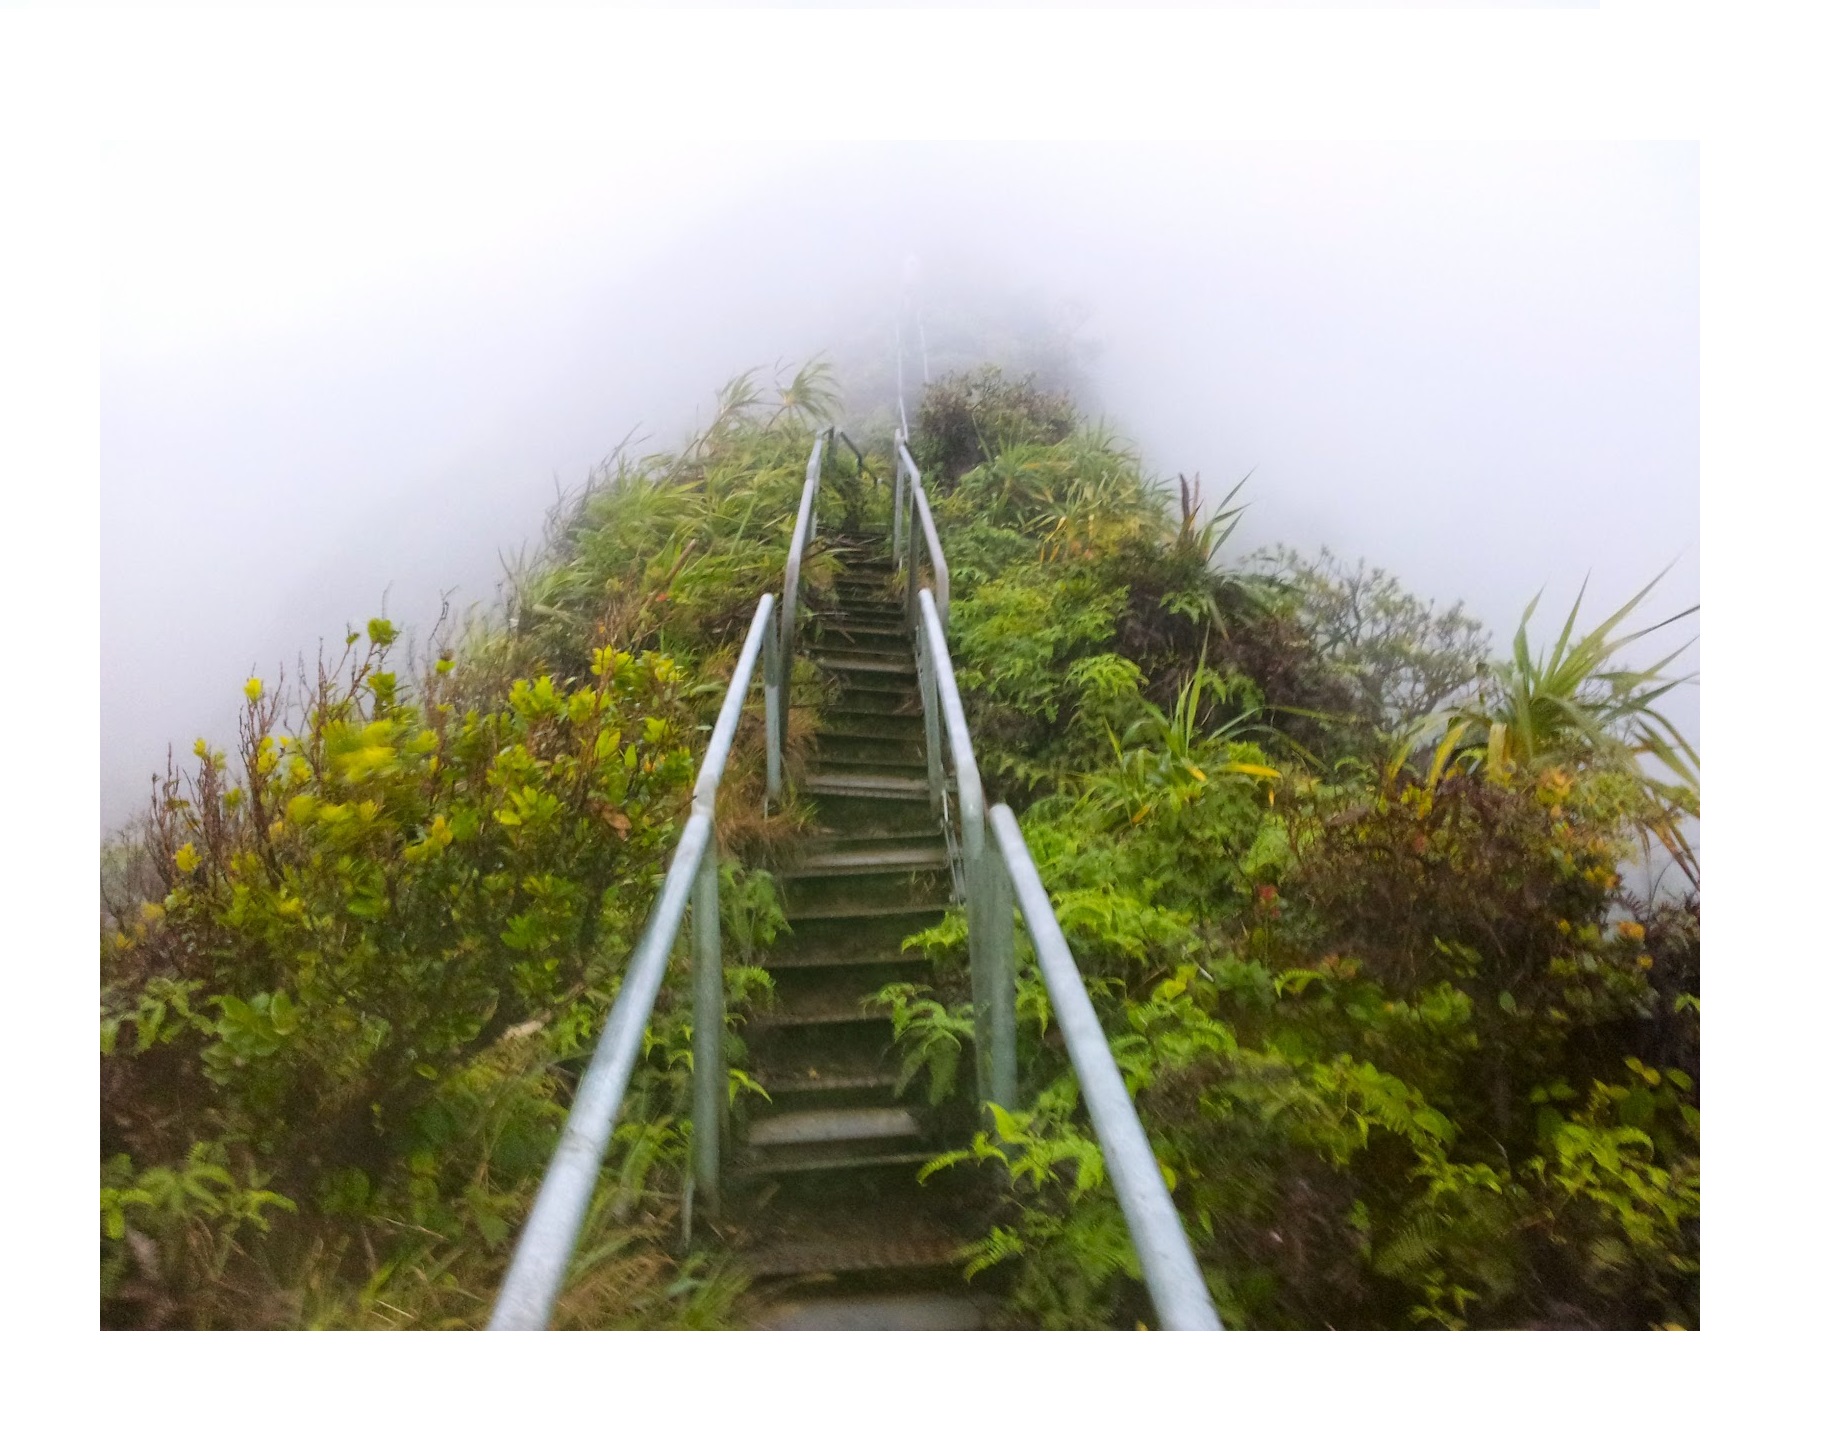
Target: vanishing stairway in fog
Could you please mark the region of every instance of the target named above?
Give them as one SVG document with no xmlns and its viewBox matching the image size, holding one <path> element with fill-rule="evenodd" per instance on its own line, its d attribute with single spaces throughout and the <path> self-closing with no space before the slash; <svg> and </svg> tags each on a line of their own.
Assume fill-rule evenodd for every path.
<svg viewBox="0 0 1824 1432">
<path fill-rule="evenodd" d="M 814 441 L 780 597 L 762 596 L 701 765 L 690 817 L 570 1113 L 493 1311 L 492 1329 L 544 1328 L 568 1268 L 673 945 L 690 906 L 693 974 L 693 1115 L 686 1219 L 725 1238 L 764 1297 L 760 1326 L 780 1328 L 966 1328 L 983 1326 L 992 1307 L 961 1279 L 959 1247 L 985 1232 L 995 1193 L 988 1174 L 962 1166 L 917 1180 L 922 1165 L 973 1138 L 991 1103 L 1012 1110 L 1019 1098 L 1013 1013 L 1014 909 L 1023 920 L 1162 1328 L 1220 1328 L 1203 1278 L 1011 810 L 987 810 L 947 646 L 949 571 L 920 475 L 907 447 L 902 407 L 890 530 L 852 532 L 823 543 L 840 563 L 833 605 L 814 614 L 801 610 L 801 569 L 815 543 L 823 461 L 844 436 L 831 428 Z M 721 1155 L 728 1119 L 714 821 L 718 786 L 755 674 L 762 673 L 769 800 L 783 794 L 793 666 L 802 653 L 838 691 L 796 794 L 815 808 L 815 829 L 775 869 L 791 930 L 764 954 L 778 998 L 749 1028 L 750 1062 L 770 1101 L 737 1128 L 726 1169 Z M 887 982 L 929 983 L 924 957 L 905 952 L 904 938 L 936 923 L 954 905 L 966 913 L 976 1038 L 973 1066 L 952 1098 L 932 1108 L 915 1085 L 899 1094 L 890 1018 L 867 998 Z"/>
</svg>

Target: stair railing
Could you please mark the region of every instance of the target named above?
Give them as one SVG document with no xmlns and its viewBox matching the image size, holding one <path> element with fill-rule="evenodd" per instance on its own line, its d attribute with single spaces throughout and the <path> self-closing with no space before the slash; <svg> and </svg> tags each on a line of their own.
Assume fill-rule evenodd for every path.
<svg viewBox="0 0 1824 1432">
<path fill-rule="evenodd" d="M 834 433 L 833 427 L 817 434 L 806 469 L 806 476 L 787 558 L 781 601 L 775 667 L 767 671 L 768 720 L 777 726 L 779 748 L 768 747 L 768 802 L 777 801 L 783 783 L 783 758 L 791 701 L 791 686 L 804 557 L 816 535 L 817 519 L 816 504 L 821 482 L 826 443 Z"/>
<path fill-rule="evenodd" d="M 1018 900 L 1040 969 L 1158 1317 L 1166 1329 L 1220 1329 L 1221 1324 L 1158 1166 L 1015 818 L 1004 803 L 985 813 L 981 781 L 936 599 L 927 587 L 919 591 L 918 662 L 925 707 L 927 756 L 932 790 L 947 793 L 940 812 L 949 826 L 947 788 L 953 775 L 962 858 L 961 891 L 968 919 L 978 1098 L 1012 1111 L 1017 1101 L 1013 909 Z"/>
<path fill-rule="evenodd" d="M 917 640 L 917 663 L 925 713 L 929 784 L 950 845 L 968 922 L 978 1098 L 1011 1111 L 1017 1099 L 1013 910 L 1016 899 L 1035 949 L 1041 973 L 1161 1325 L 1169 1329 L 1216 1330 L 1222 1326 L 1155 1158 L 1016 820 L 1005 804 L 985 813 L 982 785 L 947 643 L 950 574 L 919 472 L 907 448 L 904 425 L 895 436 L 894 559 L 903 566 Z M 921 536 L 930 559 L 936 591 L 918 587 Z M 953 778 L 957 808 L 953 820 L 948 797 Z"/>
<path fill-rule="evenodd" d="M 491 1331 L 545 1328 L 563 1283 L 635 1065 L 643 1050 L 645 1031 L 688 904 L 693 914 L 693 1066 L 692 1189 L 713 1214 L 719 1189 L 721 1129 L 727 1100 L 717 855 L 714 822 L 717 793 L 757 663 L 776 661 L 775 597 L 762 595 L 711 735 L 695 785 L 690 814 L 645 929 L 629 961 L 621 989 L 576 1094 L 492 1313 Z M 775 764 L 779 740 L 778 701 L 768 700 L 766 716 L 769 769 Z"/>
<path fill-rule="evenodd" d="M 978 1099 L 1012 1109 L 1018 1091 L 1015 1046 L 1012 907 L 1006 873 L 985 837 L 983 790 L 936 600 L 928 587 L 918 591 L 917 662 L 926 723 L 926 752 L 934 809 L 942 821 L 953 852 L 953 880 L 968 914 L 971 984 L 977 1032 L 975 1043 Z M 952 820 L 948 797 L 953 775 L 957 810 Z M 944 751 L 948 750 L 950 775 L 945 772 Z"/>
<path fill-rule="evenodd" d="M 687 821 L 644 931 L 629 960 L 622 987 L 581 1081 L 491 1315 L 490 1331 L 545 1328 L 564 1281 L 599 1175 L 687 906 L 692 912 L 693 973 L 691 1170 L 686 1209 L 698 1197 L 713 1215 L 719 1198 L 721 1138 L 727 1095 L 717 850 L 714 827 L 717 794 L 757 665 L 763 672 L 767 797 L 774 803 L 782 792 L 794 640 L 805 551 L 816 536 L 816 503 L 830 429 L 815 438 L 787 561 L 782 600 L 767 592 L 760 598 L 702 761 Z"/>
<path fill-rule="evenodd" d="M 988 814 L 996 857 L 1009 877 L 1032 943 L 1057 1024 L 1061 1031 L 1154 1307 L 1163 1327 L 1173 1330 L 1220 1330 L 1222 1326 L 1151 1147 L 1013 813 L 1005 804 L 996 804 Z"/>
<path fill-rule="evenodd" d="M 943 627 L 947 630 L 950 601 L 950 581 L 948 564 L 934 522 L 920 472 L 910 454 L 903 433 L 895 436 L 896 472 L 894 503 L 894 562 L 905 570 L 908 625 L 918 626 L 916 595 L 922 546 L 930 562 L 937 606 Z"/>
</svg>

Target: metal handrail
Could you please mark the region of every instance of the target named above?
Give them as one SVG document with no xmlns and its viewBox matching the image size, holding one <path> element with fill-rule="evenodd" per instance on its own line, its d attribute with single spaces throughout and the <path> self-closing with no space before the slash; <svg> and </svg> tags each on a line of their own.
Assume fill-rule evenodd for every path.
<svg viewBox="0 0 1824 1432">
<path fill-rule="evenodd" d="M 1222 1326 L 1145 1133 L 1012 811 L 999 803 L 988 813 L 997 853 L 1010 878 L 1060 1028 L 1153 1303 L 1163 1327 L 1173 1330 L 1220 1330 Z"/>
<path fill-rule="evenodd" d="M 969 913 L 971 985 L 978 1030 L 988 1032 L 975 1040 L 978 1098 L 1011 1109 L 1017 1096 L 1011 905 L 1006 897 L 1004 876 L 997 869 L 985 838 L 983 790 L 938 607 L 928 587 L 918 592 L 917 662 L 926 717 L 927 751 L 934 806 L 946 818 L 948 785 L 941 755 L 947 744 L 956 787 L 963 874 L 961 893 Z"/>
<path fill-rule="evenodd" d="M 1012 907 L 1017 899 L 1038 956 L 1038 962 L 1161 1325 L 1173 1329 L 1219 1329 L 1221 1325 L 1150 1147 L 1012 811 L 1002 804 L 985 813 L 983 788 L 936 600 L 929 588 L 919 590 L 918 668 L 926 712 L 927 759 L 935 803 L 948 821 L 948 786 L 942 754 L 947 750 L 954 781 L 964 869 L 963 890 L 969 933 L 978 1098 L 1011 1111 L 1018 1097 Z"/>
<path fill-rule="evenodd" d="M 770 592 L 761 597 L 711 735 L 693 793 L 691 812 L 645 929 L 629 961 L 621 989 L 578 1089 L 492 1313 L 490 1331 L 545 1328 L 563 1283 L 637 1059 L 687 903 L 694 907 L 692 1185 L 713 1211 L 719 1183 L 721 1121 L 726 1100 L 723 1042 L 723 983 L 714 823 L 716 796 L 757 663 L 765 650 L 769 668 L 776 665 L 775 597 Z M 769 700 L 766 719 L 769 771 L 775 766 L 782 729 L 777 700 Z"/>
<path fill-rule="evenodd" d="M 790 693 L 804 555 L 816 534 L 816 502 L 820 486 L 826 441 L 834 432 L 833 428 L 817 434 L 806 468 L 806 476 L 787 558 L 780 612 L 779 669 L 773 684 L 781 688 L 777 721 L 780 738 L 781 761 L 789 721 Z M 769 766 L 769 798 L 777 799 L 784 774 Z"/>
<path fill-rule="evenodd" d="M 902 436 L 896 437 L 895 535 L 894 558 L 897 563 L 904 554 L 908 622 L 916 626 L 916 589 L 920 554 L 919 539 L 922 534 L 932 567 L 937 603 L 943 626 L 947 629 L 950 601 L 949 569 L 920 474 Z M 901 540 L 901 510 L 908 497 L 918 523 L 905 525 L 905 541 Z"/>
</svg>

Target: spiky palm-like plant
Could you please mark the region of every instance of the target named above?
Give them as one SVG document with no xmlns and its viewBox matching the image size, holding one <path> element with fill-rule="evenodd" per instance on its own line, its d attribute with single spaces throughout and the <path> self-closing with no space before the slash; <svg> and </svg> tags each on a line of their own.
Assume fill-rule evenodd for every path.
<svg viewBox="0 0 1824 1432">
<path fill-rule="evenodd" d="M 1540 596 L 1528 605 L 1514 639 L 1512 660 L 1490 663 L 1480 672 L 1475 696 L 1443 708 L 1417 723 L 1395 756 L 1388 774 L 1396 775 L 1415 751 L 1434 745 L 1426 784 L 1432 788 L 1449 769 L 1473 769 L 1498 782 L 1511 781 L 1519 772 L 1556 762 L 1621 770 L 1635 781 L 1647 813 L 1641 820 L 1642 836 L 1656 839 L 1695 883 L 1697 858 L 1680 826 L 1683 817 L 1699 815 L 1697 751 L 1658 707 L 1662 697 L 1694 676 L 1666 676 L 1667 669 L 1689 643 L 1641 671 L 1613 664 L 1619 653 L 1645 636 L 1697 612 L 1695 606 L 1648 627 L 1617 635 L 1618 628 L 1664 577 L 1663 571 L 1603 621 L 1580 637 L 1574 637 L 1587 579 L 1549 655 L 1536 656 L 1527 633 Z M 1646 758 L 1657 760 L 1671 778 L 1653 773 Z"/>
</svg>

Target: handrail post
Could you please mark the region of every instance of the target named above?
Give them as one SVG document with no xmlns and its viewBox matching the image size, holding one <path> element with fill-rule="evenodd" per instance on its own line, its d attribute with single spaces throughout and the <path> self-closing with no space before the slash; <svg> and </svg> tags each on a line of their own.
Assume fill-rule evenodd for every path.
<svg viewBox="0 0 1824 1432">
<path fill-rule="evenodd" d="M 957 822 L 961 835 L 965 905 L 968 917 L 971 983 L 976 1022 L 975 1045 L 978 1101 L 1011 1109 L 1017 1096 L 1017 1082 L 1012 965 L 1011 906 L 996 881 L 985 835 L 983 790 L 935 598 L 927 587 L 918 591 L 922 645 L 946 728 L 957 785 Z"/>
<path fill-rule="evenodd" d="M 942 719 L 938 693 L 932 663 L 929 640 L 921 621 L 915 629 L 916 662 L 924 719 L 928 782 L 933 813 L 942 815 L 946 782 L 942 752 Z"/>
<path fill-rule="evenodd" d="M 815 508 L 826 435 L 818 433 L 806 466 L 806 476 L 786 565 L 779 614 L 779 656 L 782 692 L 778 717 L 779 747 L 783 751 L 788 733 L 795 646 L 795 635 L 804 555 L 815 534 Z"/>
<path fill-rule="evenodd" d="M 917 583 L 920 555 L 920 536 L 919 525 L 914 521 L 909 521 L 907 535 L 907 559 L 905 567 L 907 623 L 915 626 L 918 622 Z M 915 501 L 916 487 L 909 478 L 908 483 Z"/>
<path fill-rule="evenodd" d="M 901 563 L 903 552 L 903 510 L 907 476 L 901 442 L 895 441 L 895 476 L 893 499 L 892 554 L 895 567 Z"/>
<path fill-rule="evenodd" d="M 1012 892 L 1003 860 L 993 841 L 987 840 L 968 873 L 970 888 L 969 923 L 973 945 L 979 946 L 987 1002 L 985 1037 L 989 1052 L 989 1089 L 992 1102 L 1009 1111 L 1016 1107 L 1018 1091 Z M 978 1013 L 978 1039 L 982 1028 L 983 1015 Z"/>
<path fill-rule="evenodd" d="M 712 821 L 694 881 L 692 908 L 693 964 L 692 1048 L 693 1052 L 693 1100 L 692 1161 L 696 1195 L 708 1216 L 715 1217 L 719 1209 L 721 1128 L 727 1082 L 724 1061 L 724 997 L 719 914 L 719 860 Z"/>
<path fill-rule="evenodd" d="M 781 799 L 783 784 L 783 711 L 781 697 L 779 618 L 776 613 L 767 620 L 763 642 L 763 685 L 766 752 L 766 791 L 769 806 L 777 804 Z"/>
</svg>

